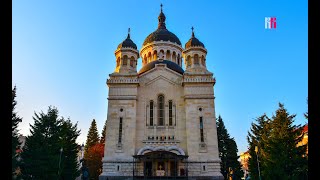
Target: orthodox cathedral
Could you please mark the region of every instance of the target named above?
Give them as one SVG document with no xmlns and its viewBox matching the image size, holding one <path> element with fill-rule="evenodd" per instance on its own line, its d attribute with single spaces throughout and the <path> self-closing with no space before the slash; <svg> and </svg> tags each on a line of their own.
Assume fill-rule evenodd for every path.
<svg viewBox="0 0 320 180">
<path fill-rule="evenodd" d="M 207 70 L 206 61 L 207 50 L 202 42 L 197 39 L 192 28 L 191 38 L 183 47 L 178 37 L 166 28 L 166 18 L 161 6 L 161 11 L 158 17 L 158 28 L 145 38 L 140 53 L 136 45 L 130 38 L 130 32 L 125 40 L 119 44 L 115 52 L 116 66 L 114 71 L 106 82 L 109 89 L 107 119 L 107 131 L 103 161 L 103 169 L 99 178 L 100 180 L 152 178 L 183 179 L 223 179 L 220 169 L 220 162 L 218 148 L 214 96 L 215 79 L 212 72 Z M 140 57 L 142 61 L 142 68 L 137 71 L 137 62 Z M 184 62 L 185 69 L 181 68 Z"/>
</svg>

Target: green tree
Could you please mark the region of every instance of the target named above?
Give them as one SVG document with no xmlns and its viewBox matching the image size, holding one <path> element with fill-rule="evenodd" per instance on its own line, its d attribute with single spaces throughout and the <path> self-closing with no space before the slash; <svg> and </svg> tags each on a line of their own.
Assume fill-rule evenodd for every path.
<svg viewBox="0 0 320 180">
<path fill-rule="evenodd" d="M 264 150 L 268 158 L 265 160 L 264 175 L 264 179 L 307 179 L 308 165 L 308 158 L 306 154 L 307 145 L 299 146 L 296 145 L 303 139 L 301 125 L 294 125 L 295 114 L 290 115 L 285 108 L 283 104 L 279 103 L 279 107 L 276 111 L 276 115 L 273 115 L 271 125 L 272 131 L 271 129 L 269 138 L 264 140 L 265 142 L 265 148 Z"/>
<path fill-rule="evenodd" d="M 30 125 L 31 127 L 30 131 L 31 135 L 27 137 L 21 156 L 23 163 L 21 167 L 23 176 L 23 179 L 71 179 L 75 179 L 79 174 L 77 160 L 77 153 L 73 147 L 76 146 L 75 139 L 79 136 L 79 132 L 76 127 L 76 125 L 72 125 L 71 120 L 64 120 L 64 117 L 59 118 L 57 108 L 49 106 L 47 113 L 42 112 L 34 115 L 34 125 Z"/>
<path fill-rule="evenodd" d="M 80 134 L 80 130 L 77 130 L 77 123 L 73 125 L 70 119 L 64 120 L 62 117 L 62 122 L 60 130 L 60 141 L 59 143 L 62 148 L 63 146 L 63 150 L 61 156 L 61 168 L 60 166 L 61 171 L 59 172 L 62 179 L 75 179 L 80 175 L 79 166 L 77 159 L 78 154 L 78 145 L 76 142 L 76 140 Z"/>
<path fill-rule="evenodd" d="M 19 166 L 18 155 L 16 152 L 20 145 L 18 138 L 18 130 L 17 128 L 19 123 L 22 122 L 22 118 L 19 117 L 15 111 L 15 110 L 17 103 L 15 99 L 16 97 L 16 86 L 15 86 L 12 91 L 12 155 L 12 177 L 15 178 L 16 176 L 16 171 Z"/>
<path fill-rule="evenodd" d="M 88 132 L 85 148 L 85 158 L 86 156 L 87 151 L 88 153 L 88 149 L 98 143 L 99 143 L 99 138 L 96 122 L 94 118 L 93 121 L 92 120 L 91 125 Z"/>
<path fill-rule="evenodd" d="M 231 139 L 228 139 L 226 144 L 227 152 L 227 166 L 231 168 L 232 172 L 232 179 L 235 180 L 240 180 L 243 176 L 244 174 L 242 170 L 240 162 L 238 161 L 239 157 L 237 154 L 238 152 L 237 146 L 235 141 L 234 138 L 229 138 Z M 229 173 L 230 175 L 230 170 Z"/>
<path fill-rule="evenodd" d="M 266 153 L 264 152 L 265 148 L 265 141 L 269 138 L 270 130 L 270 120 L 265 114 L 255 119 L 257 123 L 252 123 L 251 126 L 250 130 L 248 133 L 247 139 L 249 144 L 249 151 L 250 157 L 248 161 L 248 166 L 250 173 L 251 178 L 254 179 L 259 179 L 259 178 L 258 159 L 259 161 L 260 173 L 263 172 L 264 164 L 264 159 L 268 158 L 267 156 L 266 158 Z M 255 148 L 257 147 L 258 152 L 256 154 Z"/>
<path fill-rule="evenodd" d="M 107 120 L 106 120 L 101 134 L 100 143 L 105 144 L 106 132 L 106 130 Z"/>
<path fill-rule="evenodd" d="M 221 160 L 221 172 L 223 175 L 225 179 L 227 179 L 229 174 L 233 174 L 234 179 L 239 179 L 243 176 L 243 172 L 241 169 L 241 165 L 239 161 L 238 160 L 239 156 L 237 154 L 238 151 L 236 143 L 233 138 L 230 138 L 230 136 L 228 132 L 220 115 L 219 116 L 216 121 L 217 126 L 218 144 L 219 156 Z"/>
</svg>

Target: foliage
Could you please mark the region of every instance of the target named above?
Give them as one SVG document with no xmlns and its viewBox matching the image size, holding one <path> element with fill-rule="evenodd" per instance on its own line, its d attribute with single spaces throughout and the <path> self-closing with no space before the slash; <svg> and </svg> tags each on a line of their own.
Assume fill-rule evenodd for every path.
<svg viewBox="0 0 320 180">
<path fill-rule="evenodd" d="M 265 147 L 265 140 L 269 137 L 270 131 L 270 120 L 265 114 L 255 119 L 257 123 L 252 123 L 251 126 L 250 131 L 252 132 L 248 132 L 247 141 L 248 139 L 249 147 L 249 151 L 250 157 L 248 163 L 248 167 L 250 171 L 250 175 L 252 179 L 259 179 L 258 159 L 257 161 L 258 158 L 259 160 L 260 173 L 262 169 L 263 170 L 265 159 L 267 158 L 265 152 L 264 153 Z M 255 150 L 257 148 L 258 152 L 256 154 Z"/>
<path fill-rule="evenodd" d="M 94 118 L 89 129 L 86 142 L 85 149 L 85 157 L 88 150 L 88 149 L 98 143 L 99 143 L 99 138 L 96 122 Z"/>
<path fill-rule="evenodd" d="M 98 134 L 97 127 L 95 119 L 93 119 L 93 120 L 90 127 L 88 132 L 87 139 L 85 147 L 85 152 L 84 156 L 86 167 L 88 168 L 89 172 L 89 179 L 98 179 L 99 175 L 101 174 L 102 168 L 102 160 L 104 149 L 104 143 L 100 143 L 101 141 Z"/>
<path fill-rule="evenodd" d="M 97 143 L 88 149 L 88 152 L 86 158 L 85 157 L 87 168 L 88 166 L 90 177 L 90 179 L 94 180 L 98 180 L 100 173 L 101 175 L 102 169 L 102 160 L 104 153 L 104 145 L 101 143 Z"/>
<path fill-rule="evenodd" d="M 258 179 L 258 171 L 256 170 L 257 164 L 257 160 L 256 158 L 258 155 L 261 175 L 261 179 L 307 179 L 308 165 L 308 156 L 306 153 L 306 145 L 297 146 L 303 137 L 301 129 L 301 125 L 293 125 L 294 121 L 295 115 L 289 115 L 283 104 L 279 103 L 279 107 L 276 111 L 275 116 L 274 114 L 270 120 L 265 114 L 257 119 L 257 124 L 252 123 L 251 131 L 248 136 L 248 140 L 250 147 L 249 152 L 250 150 L 249 168 L 252 179 Z M 257 155 L 255 151 L 255 146 L 257 146 Z"/>
<path fill-rule="evenodd" d="M 77 130 L 77 124 L 72 125 L 70 119 L 66 120 L 63 117 L 59 118 L 57 108 L 49 106 L 47 113 L 35 113 L 34 118 L 34 125 L 30 125 L 31 127 L 30 131 L 31 135 L 27 137 L 23 151 L 21 155 L 23 163 L 22 162 L 21 168 L 23 176 L 23 179 L 75 179 L 79 174 L 77 159 L 77 144 L 74 142 L 81 132 Z"/>
<path fill-rule="evenodd" d="M 238 160 L 239 156 L 237 154 L 238 151 L 236 143 L 232 137 L 231 139 L 229 135 L 222 119 L 220 115 L 217 119 L 217 124 L 218 144 L 219 156 L 221 160 L 221 172 L 226 180 L 232 173 L 233 179 L 240 179 L 243 175 L 243 171 L 242 171 L 240 162 Z"/>
<path fill-rule="evenodd" d="M 19 123 L 22 122 L 22 118 L 19 117 L 15 111 L 15 108 L 17 104 L 16 99 L 15 101 L 16 95 L 16 87 L 14 87 L 12 91 L 12 152 L 11 156 L 12 158 L 12 177 L 14 178 L 16 175 L 16 171 L 19 166 L 19 162 L 18 159 L 19 157 L 17 153 L 16 154 L 16 150 L 20 148 L 20 145 L 18 137 L 18 130 L 17 128 Z"/>
</svg>

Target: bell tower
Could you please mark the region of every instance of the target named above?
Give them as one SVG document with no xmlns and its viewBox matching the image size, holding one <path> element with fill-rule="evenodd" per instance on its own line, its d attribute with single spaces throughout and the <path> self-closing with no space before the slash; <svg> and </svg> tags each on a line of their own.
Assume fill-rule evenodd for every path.
<svg viewBox="0 0 320 180">
<path fill-rule="evenodd" d="M 114 72 L 122 74 L 132 74 L 137 73 L 137 61 L 139 57 L 139 52 L 136 45 L 130 38 L 130 29 L 129 27 L 127 37 L 123 42 L 119 44 L 116 51 L 115 50 L 116 62 L 116 67 Z"/>
</svg>

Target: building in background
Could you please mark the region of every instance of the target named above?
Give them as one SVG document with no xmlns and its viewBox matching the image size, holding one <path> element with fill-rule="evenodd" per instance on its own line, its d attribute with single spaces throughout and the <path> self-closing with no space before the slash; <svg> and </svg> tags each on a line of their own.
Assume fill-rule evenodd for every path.
<svg viewBox="0 0 320 180">
<path fill-rule="evenodd" d="M 244 173 L 244 177 L 247 177 L 248 173 L 249 175 L 248 161 L 250 157 L 249 151 L 244 152 L 240 153 L 240 162 L 242 166 L 242 169 Z"/>
<path fill-rule="evenodd" d="M 116 67 L 114 72 L 108 76 L 107 84 L 109 89 L 108 100 L 107 131 L 103 163 L 103 171 L 99 180 L 123 179 L 134 176 L 191 177 L 205 179 L 223 179 L 220 169 L 220 162 L 217 139 L 214 90 L 215 80 L 212 72 L 208 71 L 206 64 L 206 58 L 207 50 L 202 42 L 197 39 L 192 28 L 191 38 L 183 47 L 178 37 L 166 28 L 166 17 L 161 8 L 158 18 L 158 28 L 148 36 L 147 36 L 139 53 L 136 45 L 131 39 L 130 30 L 126 39 L 119 44 L 115 52 Z M 141 56 L 142 68 L 137 72 L 137 61 Z M 186 69 L 182 68 L 184 62 Z"/>
<path fill-rule="evenodd" d="M 305 124 L 302 128 L 301 126 L 302 130 L 303 138 L 301 142 L 299 142 L 297 146 L 306 145 L 307 145 L 307 150 L 306 154 L 308 154 L 308 124 Z"/>
</svg>

